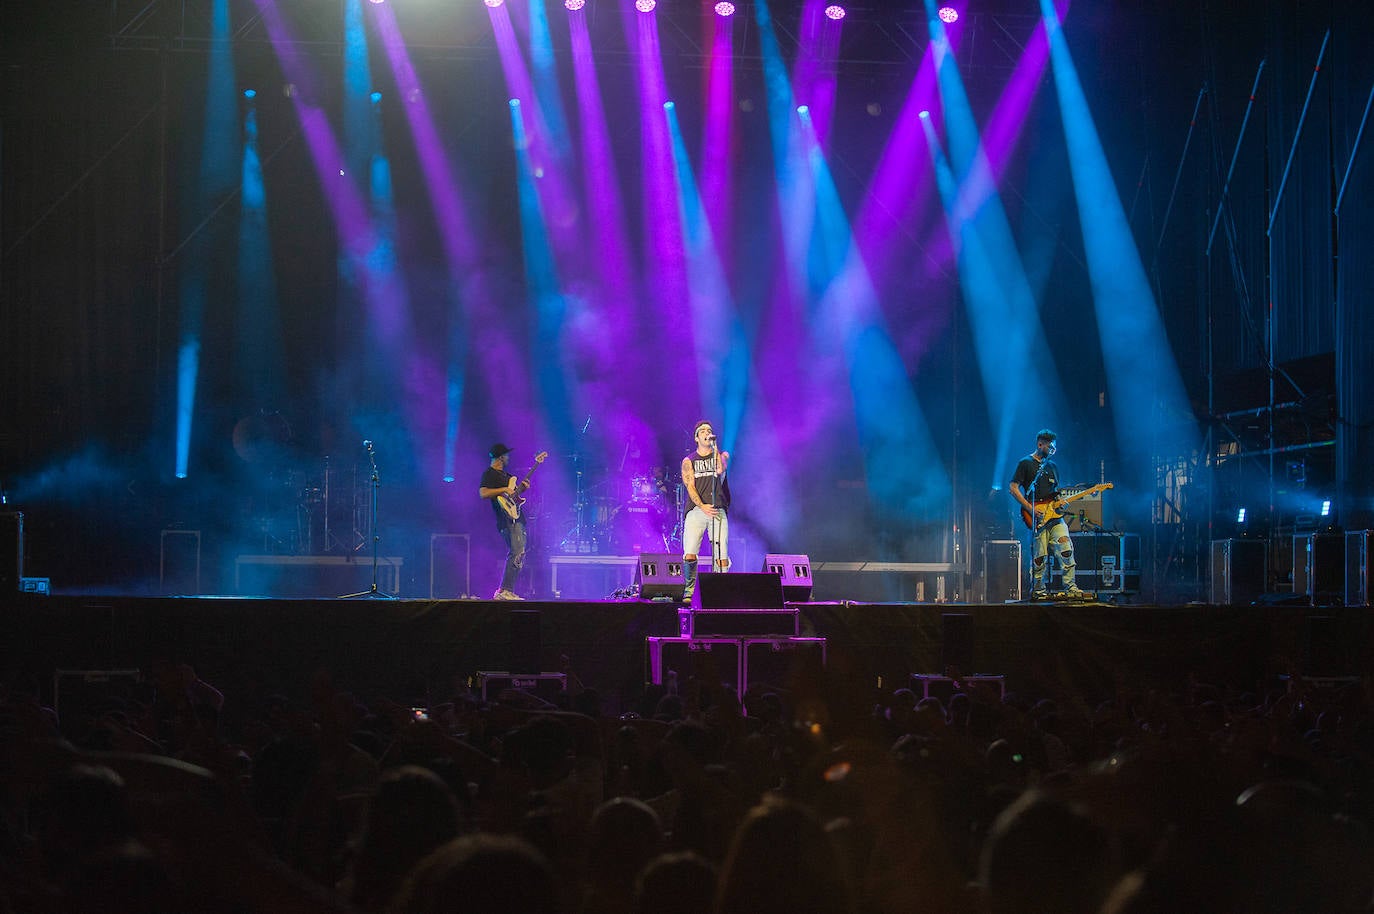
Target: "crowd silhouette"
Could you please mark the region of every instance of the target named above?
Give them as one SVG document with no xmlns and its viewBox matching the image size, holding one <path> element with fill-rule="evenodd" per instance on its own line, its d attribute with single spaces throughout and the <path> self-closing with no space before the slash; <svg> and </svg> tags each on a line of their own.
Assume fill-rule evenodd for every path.
<svg viewBox="0 0 1374 914">
<path fill-rule="evenodd" d="M 554 702 L 515 690 L 485 702 L 461 685 L 424 701 L 357 696 L 320 671 L 306 696 L 224 694 L 185 665 L 163 664 L 152 674 L 55 711 L 23 680 L 6 681 L 0 700 L 0 914 L 88 912 L 303 912 L 595 914 L 972 914 L 1365 913 L 1373 908 L 1374 723 L 1369 680 L 1306 683 L 1298 676 L 1246 690 L 1188 680 L 1171 690 L 1128 688 L 1101 702 L 1070 693 L 1027 697 L 976 682 L 942 700 L 903 689 L 879 693 L 846 679 L 842 670 L 804 669 L 787 684 L 734 694 L 729 687 L 686 671 L 647 691 L 636 711 L 607 715 L 596 692 L 575 688 Z"/>
</svg>

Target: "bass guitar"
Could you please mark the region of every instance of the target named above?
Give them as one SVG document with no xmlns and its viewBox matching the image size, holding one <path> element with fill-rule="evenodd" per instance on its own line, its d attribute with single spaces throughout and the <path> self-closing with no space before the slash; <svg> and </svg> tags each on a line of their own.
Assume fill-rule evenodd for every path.
<svg viewBox="0 0 1374 914">
<path fill-rule="evenodd" d="M 516 487 L 515 492 L 511 493 L 504 492 L 496 496 L 497 502 L 513 522 L 520 519 L 526 499 L 520 493 L 528 484 L 534 472 L 548 457 L 548 451 L 538 452 L 534 459 L 535 463 Z"/>
<path fill-rule="evenodd" d="M 1021 517 L 1028 530 L 1039 531 L 1063 516 L 1063 509 L 1068 503 L 1114 488 L 1113 483 L 1101 483 L 1071 495 L 1045 502 L 1035 502 L 1035 517 L 1023 506 L 1020 511 Z"/>
</svg>

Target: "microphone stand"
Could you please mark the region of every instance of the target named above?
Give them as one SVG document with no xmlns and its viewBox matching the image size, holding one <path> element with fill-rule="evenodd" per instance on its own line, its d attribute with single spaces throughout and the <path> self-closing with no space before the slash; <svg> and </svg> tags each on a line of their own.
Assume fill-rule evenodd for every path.
<svg viewBox="0 0 1374 914">
<path fill-rule="evenodd" d="M 716 513 L 711 519 L 712 572 L 716 572 L 719 566 L 720 554 L 720 546 L 719 542 L 722 522 L 719 505 L 721 490 L 724 484 L 724 474 L 717 440 L 712 438 L 712 447 L 717 474 L 715 483 L 712 488 L 712 506 Z"/>
<path fill-rule="evenodd" d="M 370 598 L 395 599 L 394 595 L 381 592 L 378 587 L 379 542 L 380 538 L 378 530 L 378 493 L 380 481 L 373 441 L 367 440 L 363 442 L 368 454 L 371 465 L 370 484 L 371 488 L 370 507 L 370 524 L 372 536 L 372 568 L 371 585 L 368 591 L 342 595 L 339 599 Z"/>
</svg>

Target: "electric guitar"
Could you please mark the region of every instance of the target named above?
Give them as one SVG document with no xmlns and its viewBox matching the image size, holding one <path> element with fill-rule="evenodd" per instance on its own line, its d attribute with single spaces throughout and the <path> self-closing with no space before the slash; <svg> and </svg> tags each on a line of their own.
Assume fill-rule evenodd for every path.
<svg viewBox="0 0 1374 914">
<path fill-rule="evenodd" d="M 1023 507 L 1020 510 L 1021 518 L 1028 529 L 1039 531 L 1063 516 L 1063 508 L 1069 503 L 1115 487 L 1112 483 L 1102 483 L 1068 496 L 1045 502 L 1035 502 L 1035 514 L 1033 519 L 1030 511 Z"/>
<path fill-rule="evenodd" d="M 498 503 L 512 521 L 519 520 L 521 516 L 524 504 L 526 499 L 518 493 L 527 485 L 535 470 L 548 456 L 548 451 L 538 452 L 534 458 L 535 462 L 523 479 L 516 487 L 515 492 L 511 493 L 503 492 L 495 497 Z"/>
</svg>

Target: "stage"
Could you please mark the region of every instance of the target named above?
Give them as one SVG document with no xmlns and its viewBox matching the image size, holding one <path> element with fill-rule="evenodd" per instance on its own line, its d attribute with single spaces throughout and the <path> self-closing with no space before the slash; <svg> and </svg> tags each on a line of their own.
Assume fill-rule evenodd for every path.
<svg viewBox="0 0 1374 914">
<path fill-rule="evenodd" d="M 55 679 L 82 682 L 83 671 L 151 670 L 167 662 L 184 662 L 231 697 L 279 693 L 303 701 L 311 678 L 322 670 L 361 698 L 388 697 L 402 702 L 449 695 L 483 671 L 509 671 L 513 650 L 530 650 L 528 626 L 513 645 L 512 611 L 535 611 L 537 664 L 546 672 L 569 672 L 600 694 L 604 714 L 638 710 L 649 678 L 647 639 L 679 636 L 678 605 L 645 601 L 494 601 L 394 599 L 284 599 L 217 597 L 154 598 L 15 594 L 7 599 L 0 615 L 0 655 L 7 683 L 36 689 L 50 701 Z M 1182 691 L 1195 681 L 1247 690 L 1277 689 L 1291 672 L 1326 678 L 1356 674 L 1368 665 L 1371 628 L 1367 609 L 1289 605 L 1264 606 L 1055 604 L 879 603 L 839 601 L 795 604 L 799 639 L 825 639 L 826 669 L 850 691 L 910 685 L 913 675 L 942 672 L 942 652 L 964 653 L 964 674 L 1003 675 L 1008 692 L 1029 698 L 1082 696 L 1091 701 L 1109 697 L 1121 686 Z M 750 680 L 785 687 L 788 661 L 815 653 L 780 651 L 765 633 L 745 638 L 772 658 L 750 657 Z M 700 669 L 700 643 L 663 658 L 683 678 Z M 957 629 L 961 645 L 946 644 Z"/>
</svg>

